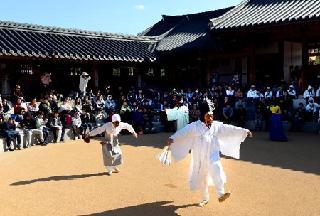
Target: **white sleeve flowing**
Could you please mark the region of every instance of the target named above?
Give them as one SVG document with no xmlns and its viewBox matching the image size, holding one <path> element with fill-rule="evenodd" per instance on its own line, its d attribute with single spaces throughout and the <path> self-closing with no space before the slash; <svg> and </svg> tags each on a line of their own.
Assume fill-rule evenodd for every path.
<svg viewBox="0 0 320 216">
<path fill-rule="evenodd" d="M 127 123 L 122 122 L 120 123 L 121 125 L 121 129 L 123 129 L 127 130 L 131 133 L 134 133 L 135 132 L 133 126 Z"/>
<path fill-rule="evenodd" d="M 95 130 L 90 131 L 89 135 L 92 136 L 96 136 L 94 135 L 100 134 L 106 131 L 108 127 L 108 123 L 105 124 L 100 127 L 93 129 Z"/>
<path fill-rule="evenodd" d="M 221 124 L 219 125 L 218 134 L 217 134 L 220 150 L 220 151 L 223 155 L 232 157 L 236 159 L 240 159 L 240 145 L 245 139 L 249 130 L 247 129 L 226 124 Z"/>
<path fill-rule="evenodd" d="M 172 108 L 174 109 L 166 109 L 167 120 L 170 121 L 177 120 L 178 118 L 178 114 L 179 112 L 177 108 Z"/>
<path fill-rule="evenodd" d="M 169 121 L 177 120 L 177 130 L 179 130 L 186 126 L 189 122 L 189 117 L 188 108 L 185 106 L 183 106 L 177 109 L 177 108 L 170 109 L 166 109 L 167 119 Z"/>
<path fill-rule="evenodd" d="M 196 138 L 195 125 L 196 124 L 192 123 L 179 130 L 170 137 L 170 138 L 174 140 L 170 147 L 172 156 L 175 161 L 177 161 L 181 160 L 186 157 L 191 149 L 195 138 Z"/>
</svg>

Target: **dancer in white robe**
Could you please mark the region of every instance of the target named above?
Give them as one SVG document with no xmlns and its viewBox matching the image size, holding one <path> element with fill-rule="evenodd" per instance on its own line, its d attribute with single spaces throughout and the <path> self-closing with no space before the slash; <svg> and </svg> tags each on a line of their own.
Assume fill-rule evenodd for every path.
<svg viewBox="0 0 320 216">
<path fill-rule="evenodd" d="M 104 164 L 107 170 L 107 174 L 110 175 L 114 172 L 119 172 L 118 166 L 122 164 L 123 162 L 122 156 L 122 152 L 119 145 L 118 137 L 117 137 L 121 130 L 125 129 L 129 131 L 136 139 L 137 137 L 137 133 L 136 133 L 131 125 L 127 123 L 121 122 L 121 118 L 118 114 L 114 114 L 112 117 L 112 122 L 109 122 L 91 131 L 88 135 L 90 138 L 90 136 L 94 136 L 100 134 L 104 132 L 105 134 L 105 141 L 101 142 L 102 146 L 102 152 Z"/>
<path fill-rule="evenodd" d="M 178 105 L 179 106 L 172 108 L 174 109 L 166 109 L 167 119 L 168 121 L 172 121 L 176 120 L 177 124 L 177 130 L 179 130 L 184 127 L 189 123 L 189 111 L 187 106 L 185 105 L 180 106 Z M 180 101 L 179 103 L 181 103 Z"/>
<path fill-rule="evenodd" d="M 219 202 L 222 202 L 230 196 L 230 192 L 225 192 L 224 185 L 226 182 L 226 177 L 220 159 L 220 152 L 224 155 L 239 159 L 240 155 L 240 144 L 244 141 L 247 136 L 252 136 L 251 132 L 247 129 L 242 128 L 222 123 L 217 121 L 213 121 L 213 115 L 210 111 L 207 103 L 201 105 L 200 109 L 201 113 L 201 119 L 188 125 L 174 134 L 168 139 L 167 143 L 170 147 L 172 156 L 175 161 L 178 161 L 186 157 L 191 149 L 192 156 L 190 168 L 189 184 L 191 190 L 201 190 L 202 194 L 202 200 L 199 204 L 201 207 L 208 203 L 209 199 L 209 186 L 215 186 L 215 187 Z"/>
</svg>

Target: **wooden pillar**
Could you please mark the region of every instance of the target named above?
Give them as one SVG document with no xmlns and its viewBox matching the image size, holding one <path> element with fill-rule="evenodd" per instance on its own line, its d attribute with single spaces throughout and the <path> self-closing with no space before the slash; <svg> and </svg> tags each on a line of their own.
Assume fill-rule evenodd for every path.
<svg viewBox="0 0 320 216">
<path fill-rule="evenodd" d="M 9 78 L 8 70 L 6 68 L 6 64 L 0 64 L 0 73 L 1 89 L 0 94 L 5 97 L 6 97 L 10 96 L 11 92 L 10 84 L 9 81 L 10 81 Z"/>
<path fill-rule="evenodd" d="M 247 85 L 248 81 L 248 57 L 242 57 L 241 60 L 241 73 L 239 79 L 242 86 Z"/>
<path fill-rule="evenodd" d="M 306 38 L 303 38 L 302 47 L 302 68 L 301 79 L 299 83 L 299 87 L 301 88 L 301 91 L 305 89 L 306 89 L 307 85 L 308 85 L 307 81 L 308 73 L 307 69 L 308 69 L 309 58 L 308 53 L 308 43 Z"/>
<path fill-rule="evenodd" d="M 210 82 L 211 74 L 211 67 L 209 58 L 207 58 L 205 62 L 206 66 L 205 67 L 205 71 L 206 75 L 205 73 L 205 78 L 206 86 L 209 86 Z"/>
<path fill-rule="evenodd" d="M 97 66 L 94 62 L 92 72 L 92 82 L 91 87 L 92 85 L 92 90 L 95 92 L 99 87 L 99 82 L 98 73 Z"/>
<path fill-rule="evenodd" d="M 256 57 L 255 48 L 255 44 L 251 44 L 249 51 L 248 63 L 249 65 L 248 70 L 249 68 L 248 75 L 249 76 L 248 79 L 249 83 L 252 84 L 256 82 Z"/>
<path fill-rule="evenodd" d="M 142 77 L 141 68 L 140 67 L 138 68 L 139 67 L 135 68 L 136 86 L 139 88 L 141 88 L 142 84 Z"/>
</svg>

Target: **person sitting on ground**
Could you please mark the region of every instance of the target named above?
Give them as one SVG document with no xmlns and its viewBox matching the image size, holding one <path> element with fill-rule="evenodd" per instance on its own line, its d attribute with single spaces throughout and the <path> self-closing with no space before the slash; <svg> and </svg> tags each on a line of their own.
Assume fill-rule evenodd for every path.
<svg viewBox="0 0 320 216">
<path fill-rule="evenodd" d="M 86 112 L 90 112 L 89 113 L 93 112 L 94 108 L 92 104 L 91 100 L 89 96 L 85 96 L 84 101 L 82 105 L 82 110 Z"/>
<path fill-rule="evenodd" d="M 257 90 L 255 89 L 255 85 L 251 85 L 251 86 L 248 92 L 247 93 L 247 98 L 255 99 L 260 97 L 258 95 L 257 93 Z"/>
<path fill-rule="evenodd" d="M 230 124 L 233 119 L 234 113 L 233 109 L 230 104 L 231 103 L 226 103 L 224 107 L 223 108 L 223 122 L 227 124 Z"/>
<path fill-rule="evenodd" d="M 33 114 L 31 115 L 35 115 L 38 110 L 39 110 L 36 98 L 35 98 L 28 104 L 27 108 L 29 113 L 30 112 Z"/>
<path fill-rule="evenodd" d="M 291 131 L 301 131 L 303 125 L 306 118 L 306 113 L 304 105 L 301 101 L 299 104 L 299 107 L 295 110 L 294 110 L 293 114 L 293 118 Z"/>
<path fill-rule="evenodd" d="M 303 96 L 308 102 L 308 100 L 311 96 L 312 99 L 315 95 L 315 93 L 313 88 L 310 84 L 308 87 L 304 92 Z"/>
<path fill-rule="evenodd" d="M 74 138 L 75 141 L 78 137 L 78 139 L 81 139 L 80 129 L 82 124 L 81 117 L 80 119 L 80 114 L 77 112 L 75 112 L 72 118 L 72 126 Z"/>
<path fill-rule="evenodd" d="M 49 101 L 47 96 L 42 100 L 41 101 L 41 102 L 39 106 L 39 111 L 43 112 L 45 120 L 46 119 L 50 118 L 49 117 L 49 115 L 52 111 Z"/>
<path fill-rule="evenodd" d="M 123 103 L 120 110 L 120 115 L 123 120 L 123 121 L 131 123 L 130 122 L 132 121 L 131 114 L 132 110 L 130 106 L 128 105 L 127 101 L 123 101 Z"/>
<path fill-rule="evenodd" d="M 88 112 L 82 111 L 84 112 L 80 115 L 82 123 L 81 126 L 81 135 L 84 137 L 87 132 L 87 130 L 91 131 L 93 127 L 92 120 L 93 122 L 91 114 Z"/>
<path fill-rule="evenodd" d="M 97 100 L 95 102 L 95 108 L 98 109 L 103 109 L 105 105 L 105 101 L 103 97 L 103 95 L 99 95 L 97 98 Z"/>
<path fill-rule="evenodd" d="M 268 86 L 266 89 L 265 93 L 264 94 L 264 95 L 267 100 L 271 100 L 273 96 L 273 94 L 270 87 Z"/>
<path fill-rule="evenodd" d="M 81 113 L 82 111 L 82 102 L 80 97 L 77 97 L 74 102 L 73 110 L 74 110 Z"/>
<path fill-rule="evenodd" d="M 72 128 L 72 115 L 71 117 L 72 106 L 69 97 L 66 97 L 61 105 L 59 109 L 61 124 L 62 122 L 62 131 L 60 141 L 63 142 L 64 142 L 65 130 L 68 128 Z"/>
<path fill-rule="evenodd" d="M 20 133 L 16 130 L 16 125 L 14 119 L 10 117 L 7 122 L 2 123 L 2 131 L 4 138 L 5 136 L 7 148 L 10 150 L 8 151 L 14 151 L 15 148 L 14 147 L 11 143 L 15 141 L 16 141 L 17 146 L 16 147 L 20 150 L 22 147 L 21 141 L 21 137 Z"/>
<path fill-rule="evenodd" d="M 293 99 L 297 98 L 296 97 L 296 93 L 295 89 L 293 85 L 290 85 L 288 90 L 287 90 L 289 97 L 291 97 Z"/>
<path fill-rule="evenodd" d="M 114 100 L 113 99 L 112 95 L 108 95 L 105 101 L 105 109 L 108 114 L 110 114 L 110 112 L 114 112 L 116 108 L 116 105 Z"/>
<path fill-rule="evenodd" d="M 98 109 L 95 116 L 95 123 L 97 127 L 99 127 L 106 123 L 107 115 L 104 111 L 103 109 Z"/>
<path fill-rule="evenodd" d="M 49 125 L 50 130 L 52 130 L 54 138 L 54 143 L 57 143 L 58 139 L 59 135 L 60 136 L 62 128 L 62 124 L 59 116 L 59 112 L 57 111 L 56 110 L 51 118 L 49 118 L 48 126 Z"/>
<path fill-rule="evenodd" d="M 309 97 L 309 101 L 307 105 L 306 106 L 306 111 L 310 121 L 313 121 L 315 118 L 316 122 L 318 118 L 317 113 L 320 107 L 320 105 L 317 103 L 315 103 L 313 98 L 311 97 Z"/>
<path fill-rule="evenodd" d="M 6 114 L 10 112 L 11 111 L 11 107 L 6 99 L 3 99 L 2 102 L 3 109 L 3 113 Z"/>
<path fill-rule="evenodd" d="M 36 119 L 35 117 L 36 123 L 36 129 L 41 130 L 42 130 L 43 134 L 43 145 L 47 145 L 48 144 L 49 128 L 47 127 L 46 126 L 48 119 L 44 119 L 44 115 L 43 112 L 39 111 L 37 113 Z"/>
<path fill-rule="evenodd" d="M 189 112 L 190 122 L 194 122 L 198 120 L 199 120 L 200 116 L 200 113 L 201 115 L 199 108 L 198 110 L 197 104 L 192 104 L 192 108 Z"/>
<path fill-rule="evenodd" d="M 32 135 L 34 134 L 39 136 L 40 138 L 40 144 L 43 145 L 44 145 L 44 138 L 43 131 L 41 127 L 37 128 L 36 124 L 36 120 L 29 111 L 24 116 L 22 122 L 21 121 L 21 126 L 24 132 L 26 139 L 26 147 L 30 147 L 33 145 L 32 140 Z"/>
<path fill-rule="evenodd" d="M 14 114 L 18 115 L 21 114 L 21 110 L 25 107 L 22 106 L 22 101 L 19 97 L 14 105 Z"/>
</svg>

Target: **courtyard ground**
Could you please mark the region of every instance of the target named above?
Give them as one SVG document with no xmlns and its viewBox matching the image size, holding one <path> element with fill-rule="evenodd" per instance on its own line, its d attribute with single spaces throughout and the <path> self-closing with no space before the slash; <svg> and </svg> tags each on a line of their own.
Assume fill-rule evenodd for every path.
<svg viewBox="0 0 320 216">
<path fill-rule="evenodd" d="M 301 133 L 292 133 L 288 135 L 289 143 L 269 142 L 267 133 L 254 133 L 254 137 L 245 141 L 242 146 L 240 160 L 236 160 L 224 158 L 222 160 L 228 179 L 226 189 L 232 192 L 231 198 L 222 203 L 217 202 L 213 187 L 211 191 L 211 201 L 203 209 L 197 206 L 201 195 L 197 192 L 191 192 L 188 187 L 188 170 L 190 157 L 169 167 L 161 165 L 155 158 L 169 134 L 165 133 L 150 135 L 143 135 L 136 139 L 129 135 L 124 135 L 120 137 L 125 162 L 120 173 L 107 176 L 102 164 L 101 149 L 99 141 L 93 141 L 89 144 L 79 141 L 71 141 L 64 143 L 50 144 L 46 147 L 38 146 L 19 151 L 0 153 L 0 215 L 35 215 L 39 216 L 50 215 L 62 215 L 151 216 L 199 215 L 222 216 L 259 216 L 267 215 L 280 216 L 284 215 L 293 216 L 320 216 L 320 135 Z"/>
</svg>

